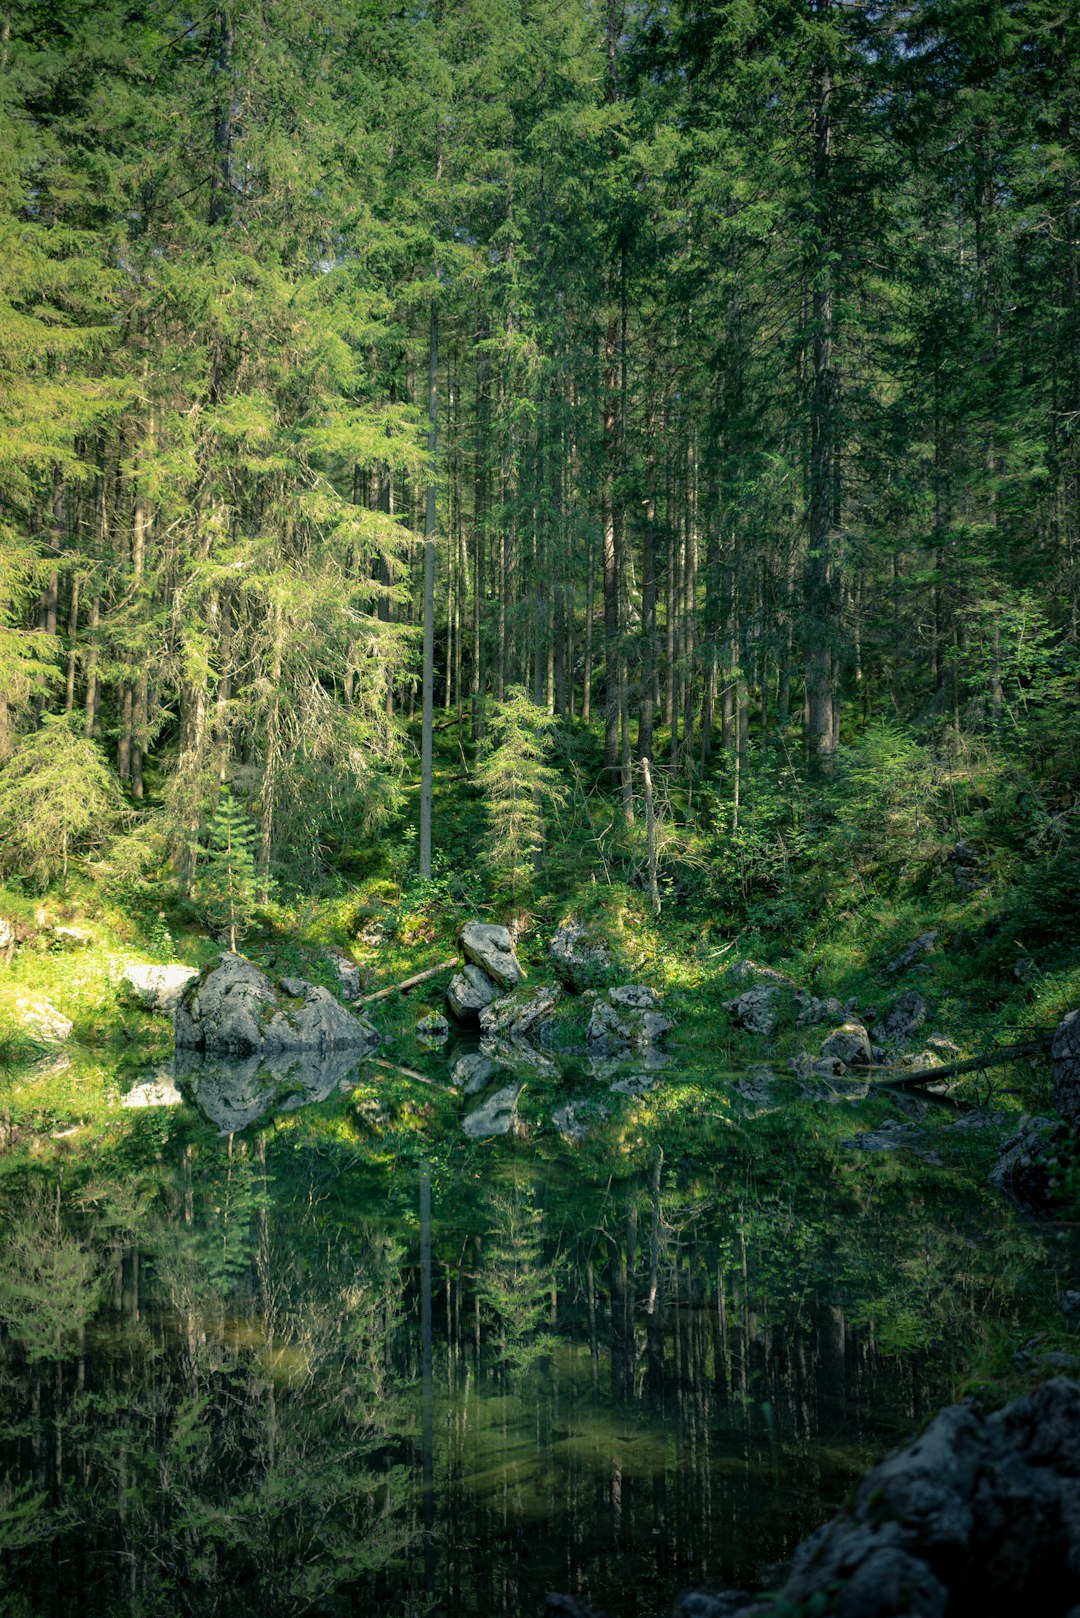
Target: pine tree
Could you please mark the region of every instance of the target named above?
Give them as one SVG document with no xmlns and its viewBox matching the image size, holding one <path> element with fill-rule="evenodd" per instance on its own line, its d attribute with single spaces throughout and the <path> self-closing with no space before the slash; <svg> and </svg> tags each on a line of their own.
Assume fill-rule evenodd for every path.
<svg viewBox="0 0 1080 1618">
<path fill-rule="evenodd" d="M 197 894 L 210 926 L 228 934 L 230 952 L 235 952 L 237 940 L 247 932 L 258 895 L 256 859 L 257 835 L 255 827 L 228 787 L 224 789 L 218 801 L 210 828 L 207 848 L 197 882 Z"/>
<path fill-rule="evenodd" d="M 0 769 L 0 871 L 36 879 L 44 887 L 59 873 L 66 893 L 69 863 L 73 854 L 101 845 L 120 824 L 124 809 L 115 778 L 95 741 L 80 735 L 67 716 L 44 715 L 40 729 L 20 737 Z"/>
<path fill-rule="evenodd" d="M 546 762 L 555 717 L 533 704 L 522 686 L 510 689 L 505 700 L 494 705 L 491 717 L 488 749 L 475 774 L 484 793 L 488 824 L 488 853 L 493 868 L 507 877 L 514 894 L 531 882 L 544 839 L 545 810 L 555 807 L 565 795 L 557 770 Z"/>
</svg>

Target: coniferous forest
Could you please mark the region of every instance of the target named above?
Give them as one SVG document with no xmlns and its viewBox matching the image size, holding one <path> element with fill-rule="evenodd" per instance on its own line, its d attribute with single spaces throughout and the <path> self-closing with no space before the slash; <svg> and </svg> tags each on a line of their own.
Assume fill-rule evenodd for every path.
<svg viewBox="0 0 1080 1618">
<path fill-rule="evenodd" d="M 870 1617 L 1080 1604 L 1071 1509 L 1009 1552 L 985 1523 L 952 1559 L 905 1540 L 910 1567 L 871 1574 L 839 1551 L 811 1577 L 796 1548 L 883 1455 L 960 1396 L 983 1415 L 1080 1367 L 1080 8 L 1060 0 L 214 0 L 13 0 L 0 10 L 0 1390 L 0 1618 L 347 1613 L 455 1618 L 550 1613 L 655 1618 L 691 1586 L 784 1590 L 777 1611 Z M 1076 1387 L 1053 1412 L 1067 1475 L 1080 1440 Z"/>
</svg>

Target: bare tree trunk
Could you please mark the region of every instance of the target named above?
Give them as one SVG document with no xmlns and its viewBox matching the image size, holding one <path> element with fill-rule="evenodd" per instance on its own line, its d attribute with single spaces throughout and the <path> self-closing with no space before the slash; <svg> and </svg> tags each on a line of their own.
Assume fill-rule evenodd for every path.
<svg viewBox="0 0 1080 1618">
<path fill-rule="evenodd" d="M 434 637 L 434 595 L 436 504 L 436 481 L 439 324 L 437 300 L 433 296 L 430 309 L 428 403 L 429 430 L 428 437 L 428 480 L 426 502 L 423 587 L 423 643 L 420 824 L 419 843 L 419 874 L 423 879 L 431 876 L 432 824 Z"/>
</svg>

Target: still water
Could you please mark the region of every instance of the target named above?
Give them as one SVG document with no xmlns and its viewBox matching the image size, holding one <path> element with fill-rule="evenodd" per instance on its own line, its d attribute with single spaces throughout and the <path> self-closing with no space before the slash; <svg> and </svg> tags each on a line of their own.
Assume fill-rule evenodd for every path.
<svg viewBox="0 0 1080 1618">
<path fill-rule="evenodd" d="M 262 1070 L 251 1064 L 138 1073 L 86 1063 L 5 1076 L 23 1112 L 38 1094 L 52 1128 L 15 1137 L 0 1160 L 0 1609 L 5 1618 L 195 1615 L 533 1615 L 550 1589 L 574 1593 L 625 1618 L 652 1616 L 688 1585 L 755 1584 L 840 1502 L 859 1473 L 977 1375 L 995 1335 L 1028 1336 L 1066 1279 L 1067 1242 L 1013 1213 L 984 1183 L 995 1134 L 955 1127 L 950 1111 L 764 1073 L 731 1074 L 685 1054 L 653 1072 L 537 1061 L 491 1067 L 460 1050 L 426 1057 L 422 1076 L 367 1062 Z M 905 1107 L 924 1112 L 913 1152 L 865 1152 L 849 1142 Z"/>
</svg>

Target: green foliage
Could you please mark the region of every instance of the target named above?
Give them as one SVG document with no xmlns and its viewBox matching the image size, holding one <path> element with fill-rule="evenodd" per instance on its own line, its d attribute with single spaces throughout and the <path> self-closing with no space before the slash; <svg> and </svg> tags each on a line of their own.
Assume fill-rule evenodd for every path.
<svg viewBox="0 0 1080 1618">
<path fill-rule="evenodd" d="M 476 769 L 476 779 L 483 793 L 488 824 L 487 853 L 493 869 L 506 880 L 513 895 L 531 886 L 544 842 L 546 818 L 565 799 L 565 788 L 558 773 L 548 761 L 555 718 L 536 706 L 521 686 L 512 689 L 504 701 L 492 705 L 488 746 Z"/>
<path fill-rule="evenodd" d="M 124 817 L 122 801 L 114 778 L 96 742 L 84 736 L 66 716 L 44 715 L 40 728 L 21 737 L 0 767 L 0 868 L 8 875 L 17 874 L 43 888 L 60 874 L 66 890 L 70 859 L 102 845 Z"/>
<path fill-rule="evenodd" d="M 196 883 L 196 895 L 209 925 L 227 936 L 230 950 L 235 952 L 237 941 L 245 936 L 251 925 L 260 891 L 256 865 L 257 832 L 228 786 L 221 793 L 209 830 L 206 850 L 201 860 Z"/>
</svg>

